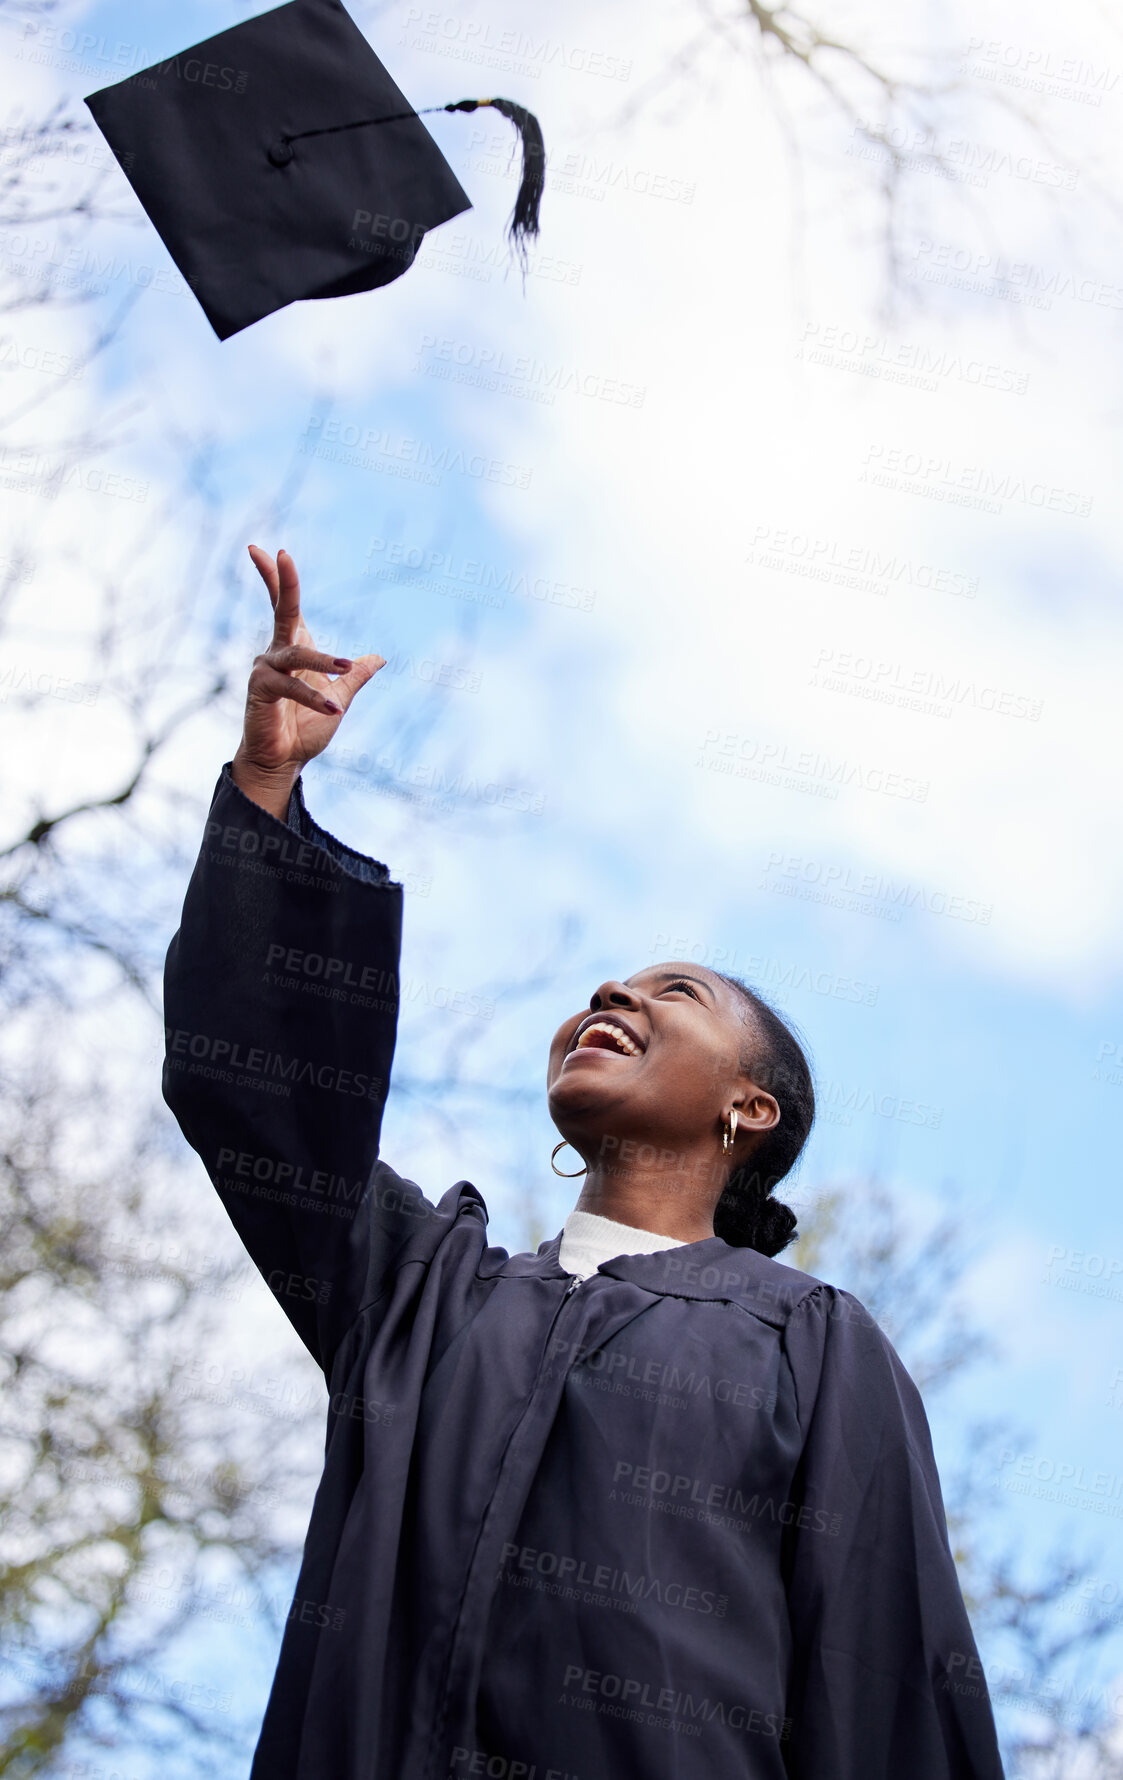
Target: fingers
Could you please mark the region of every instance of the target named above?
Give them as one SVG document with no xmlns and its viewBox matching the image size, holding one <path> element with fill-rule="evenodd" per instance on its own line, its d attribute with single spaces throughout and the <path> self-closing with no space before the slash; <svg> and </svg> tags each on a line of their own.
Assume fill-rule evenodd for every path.
<svg viewBox="0 0 1123 1780">
<path fill-rule="evenodd" d="M 260 547 L 251 544 L 248 551 L 268 590 L 274 613 L 274 646 L 294 643 L 301 622 L 299 577 L 291 556 L 284 550 L 279 551 L 276 561 Z"/>
<path fill-rule="evenodd" d="M 274 607 L 275 621 L 275 641 L 294 642 L 300 621 L 300 584 L 295 564 L 286 551 L 282 550 L 278 552 L 277 567 L 279 582 L 279 593 Z"/>
<path fill-rule="evenodd" d="M 271 703 L 286 698 L 323 714 L 339 717 L 345 707 L 306 682 L 275 668 L 264 658 L 259 658 L 250 674 L 249 693 L 251 698 L 260 697 Z"/>
<path fill-rule="evenodd" d="M 312 671 L 328 674 L 342 674 L 352 670 L 354 665 L 350 659 L 334 657 L 300 645 L 291 645 L 267 650 L 262 658 L 268 664 L 283 672 Z"/>
<path fill-rule="evenodd" d="M 270 595 L 271 602 L 275 607 L 279 586 L 279 582 L 276 563 L 268 553 L 256 545 L 249 545 L 248 552 Z"/>
<path fill-rule="evenodd" d="M 276 560 L 259 546 L 249 545 L 248 552 L 269 593 L 274 613 L 274 634 L 271 647 L 257 659 L 250 677 L 250 691 L 272 702 L 284 697 L 335 717 L 345 711 L 358 691 L 386 664 L 384 657 L 374 653 L 351 660 L 316 651 L 301 617 L 299 576 L 292 558 L 285 550 L 279 550 Z M 304 672 L 337 675 L 327 695 L 294 676 Z"/>
</svg>

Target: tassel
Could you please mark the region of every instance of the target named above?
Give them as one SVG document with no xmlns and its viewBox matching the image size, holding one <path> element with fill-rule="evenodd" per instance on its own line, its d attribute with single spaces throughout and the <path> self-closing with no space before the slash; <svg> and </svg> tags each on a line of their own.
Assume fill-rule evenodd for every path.
<svg viewBox="0 0 1123 1780">
<path fill-rule="evenodd" d="M 522 175 L 508 229 L 509 239 L 524 271 L 527 265 L 527 238 L 538 236 L 540 206 L 544 188 L 546 161 L 543 133 L 536 117 L 523 106 L 504 97 L 480 100 L 463 100 L 443 107 L 447 112 L 471 111 L 484 106 L 493 107 L 514 124 L 522 144 Z"/>
<path fill-rule="evenodd" d="M 508 227 L 508 237 L 525 276 L 527 268 L 527 238 L 539 235 L 539 214 L 545 179 L 546 157 L 542 130 L 537 118 L 524 106 L 505 98 L 464 99 L 441 106 L 433 106 L 284 135 L 276 139 L 267 151 L 267 157 L 276 168 L 286 167 L 294 159 L 293 142 L 431 114 L 435 112 L 471 112 L 482 107 L 494 107 L 516 126 L 522 145 L 522 174 L 514 208 Z"/>
</svg>

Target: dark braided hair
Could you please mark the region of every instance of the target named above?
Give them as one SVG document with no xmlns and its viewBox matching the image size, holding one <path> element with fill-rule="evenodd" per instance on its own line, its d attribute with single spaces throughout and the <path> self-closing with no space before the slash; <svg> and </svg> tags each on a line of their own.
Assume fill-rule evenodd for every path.
<svg viewBox="0 0 1123 1780">
<path fill-rule="evenodd" d="M 715 1234 L 732 1246 L 750 1247 L 770 1257 L 779 1254 L 795 1237 L 797 1219 L 791 1207 L 771 1197 L 774 1188 L 796 1163 L 812 1126 L 815 1110 L 814 1088 L 809 1063 L 794 1032 L 776 1010 L 739 977 L 716 973 L 742 996 L 750 1010 L 755 1030 L 750 1052 L 742 1057 L 741 1068 L 774 1097 L 780 1109 L 779 1122 L 759 1139 L 746 1161 L 731 1174 L 713 1215 Z"/>
</svg>

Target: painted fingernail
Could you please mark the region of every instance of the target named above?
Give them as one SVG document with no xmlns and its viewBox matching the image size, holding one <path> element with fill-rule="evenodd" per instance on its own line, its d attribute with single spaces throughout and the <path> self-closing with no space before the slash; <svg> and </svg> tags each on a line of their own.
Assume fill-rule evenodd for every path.
<svg viewBox="0 0 1123 1780">
<path fill-rule="evenodd" d="M 333 665 L 336 670 L 345 672 L 349 671 L 353 666 L 352 661 L 344 658 L 337 658 L 333 660 Z"/>
<path fill-rule="evenodd" d="M 342 714 L 342 708 L 333 702 L 324 699 L 324 710 L 331 714 Z"/>
</svg>

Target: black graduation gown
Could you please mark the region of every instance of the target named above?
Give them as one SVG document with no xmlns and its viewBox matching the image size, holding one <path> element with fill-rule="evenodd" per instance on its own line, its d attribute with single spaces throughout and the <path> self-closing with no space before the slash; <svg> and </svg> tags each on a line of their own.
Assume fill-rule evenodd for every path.
<svg viewBox="0 0 1123 1780">
<path fill-rule="evenodd" d="M 950 1550 L 928 1428 L 918 1394 L 885 1336 L 852 1296 L 717 1238 L 646 1256 L 618 1256 L 580 1285 L 561 1272 L 558 1236 L 530 1256 L 488 1246 L 486 1205 L 473 1185 L 459 1181 L 435 1205 L 376 1156 L 395 1037 L 401 893 L 385 870 L 319 830 L 296 792 L 284 825 L 245 799 L 224 770 L 167 963 L 165 1096 L 212 1178 L 247 1249 L 328 1379 L 326 1461 L 253 1770 L 254 1780 L 579 1780 L 1001 1780 L 992 1716 Z"/>
</svg>

